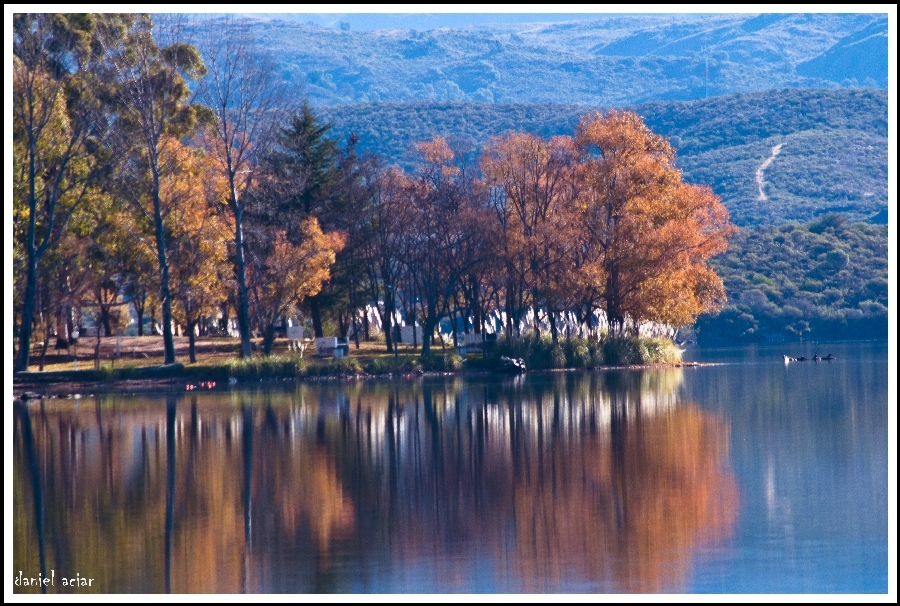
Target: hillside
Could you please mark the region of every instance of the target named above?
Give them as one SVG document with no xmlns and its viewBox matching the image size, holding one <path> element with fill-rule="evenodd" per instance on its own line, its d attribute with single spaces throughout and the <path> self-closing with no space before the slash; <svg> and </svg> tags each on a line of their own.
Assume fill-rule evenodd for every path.
<svg viewBox="0 0 900 606">
<path fill-rule="evenodd" d="M 728 304 L 717 316 L 701 316 L 697 324 L 698 340 L 705 342 L 748 342 L 802 338 L 811 340 L 882 339 L 887 338 L 888 274 L 888 227 L 848 223 L 839 215 L 827 215 L 808 225 L 791 224 L 743 229 L 732 240 L 727 252 L 713 260 L 713 265 L 727 287 Z"/>
<path fill-rule="evenodd" d="M 737 225 L 779 224 L 790 221 L 807 222 L 828 212 L 841 212 L 853 221 L 886 222 L 887 194 L 887 91 L 858 89 L 818 90 L 790 89 L 749 94 L 739 94 L 692 102 L 655 102 L 628 107 L 643 116 L 649 128 L 668 137 L 678 151 L 678 162 L 687 181 L 710 185 L 722 198 Z M 385 156 L 388 160 L 409 167 L 413 159 L 410 149 L 414 143 L 444 135 L 462 149 L 470 150 L 473 162 L 481 146 L 492 136 L 512 131 L 525 131 L 544 136 L 573 133 L 580 117 L 596 108 L 584 105 L 421 103 L 381 103 L 316 109 L 321 116 L 334 124 L 333 135 L 345 139 L 351 132 L 359 136 L 359 149 Z M 756 173 L 778 145 L 780 151 L 763 172 L 762 197 Z"/>
<path fill-rule="evenodd" d="M 547 16 L 535 15 L 536 22 L 493 23 L 489 25 L 442 27 L 422 14 L 416 19 L 394 20 L 395 24 L 422 23 L 421 29 L 390 29 L 392 20 L 374 18 L 372 27 L 387 28 L 356 30 L 364 16 L 341 22 L 338 27 L 323 27 L 304 15 L 254 15 L 243 18 L 254 37 L 275 59 L 282 76 L 318 106 L 401 101 L 455 101 L 501 103 L 574 103 L 598 105 L 634 104 L 654 100 L 686 100 L 780 88 L 886 87 L 887 81 L 887 14 L 802 14 L 695 14 L 571 15 L 570 21 L 541 22 Z M 196 34 L 209 25 L 210 15 L 193 15 L 192 28 Z"/>
</svg>

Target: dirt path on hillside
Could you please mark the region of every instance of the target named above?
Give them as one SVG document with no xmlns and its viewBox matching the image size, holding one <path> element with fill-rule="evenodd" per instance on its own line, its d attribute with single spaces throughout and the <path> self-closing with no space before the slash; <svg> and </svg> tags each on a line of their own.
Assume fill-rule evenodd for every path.
<svg viewBox="0 0 900 606">
<path fill-rule="evenodd" d="M 755 177 L 757 182 L 759 195 L 758 196 L 758 201 L 765 201 L 768 199 L 765 193 L 764 188 L 766 184 L 764 180 L 764 171 L 771 165 L 775 158 L 780 152 L 783 145 L 784 144 L 780 143 L 772 147 L 770 157 L 768 158 L 757 168 Z"/>
</svg>

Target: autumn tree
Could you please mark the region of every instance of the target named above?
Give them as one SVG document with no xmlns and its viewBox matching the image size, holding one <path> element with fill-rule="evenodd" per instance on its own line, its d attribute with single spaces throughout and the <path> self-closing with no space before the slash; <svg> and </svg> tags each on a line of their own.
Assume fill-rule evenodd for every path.
<svg viewBox="0 0 900 606">
<path fill-rule="evenodd" d="M 159 274 L 154 246 L 146 246 L 147 242 L 143 235 L 146 230 L 140 229 L 134 235 L 140 238 L 140 244 L 132 249 L 130 263 L 126 266 L 122 277 L 123 283 L 123 292 L 133 308 L 137 321 L 137 336 L 144 336 L 144 320 L 148 315 L 148 310 L 158 303 L 159 283 Z"/>
<path fill-rule="evenodd" d="M 481 168 L 485 184 L 489 189 L 497 227 L 499 252 L 505 271 L 505 305 L 507 316 L 507 334 L 513 334 L 513 326 L 518 326 L 528 305 L 534 309 L 536 323 L 540 306 L 550 302 L 552 308 L 557 307 L 554 295 L 560 293 L 559 278 L 563 269 L 562 264 L 575 242 L 572 207 L 577 187 L 574 177 L 575 154 L 571 138 L 559 136 L 547 141 L 530 134 L 513 133 L 490 140 L 482 157 Z"/>
<path fill-rule="evenodd" d="M 281 318 L 293 314 L 305 298 L 317 294 L 328 277 L 337 252 L 343 247 L 343 236 L 338 233 L 323 233 L 315 218 L 307 218 L 296 229 L 286 230 L 274 225 L 265 224 L 251 227 L 248 242 L 248 277 L 254 318 L 263 336 L 263 349 L 265 356 L 270 354 L 274 343 L 276 326 Z"/>
<path fill-rule="evenodd" d="M 168 203 L 165 228 L 171 268 L 171 287 L 175 304 L 173 311 L 174 316 L 185 328 L 189 338 L 189 360 L 196 363 L 195 340 L 195 329 L 202 318 L 214 312 L 219 304 L 226 296 L 226 289 L 221 270 L 227 263 L 227 243 L 229 230 L 223 217 L 216 212 L 215 201 L 221 200 L 227 187 L 224 177 L 202 148 L 188 146 L 174 140 L 164 147 L 161 161 L 167 167 L 166 176 L 161 182 L 161 197 Z"/>
<path fill-rule="evenodd" d="M 172 324 L 172 301 L 170 285 L 170 272 L 166 249 L 166 215 L 168 208 L 162 194 L 162 181 L 167 178 L 163 147 L 172 141 L 193 131 L 204 112 L 202 108 L 190 102 L 192 94 L 187 81 L 199 79 L 206 71 L 197 49 L 183 41 L 182 21 L 176 16 L 162 16 L 138 15 L 122 40 L 103 38 L 102 42 L 109 57 L 117 84 L 111 99 L 118 111 L 118 123 L 121 130 L 120 151 L 126 160 L 120 167 L 121 193 L 130 194 L 137 207 L 152 217 L 158 267 L 164 343 L 164 360 L 167 365 L 175 362 L 175 353 Z"/>
<path fill-rule="evenodd" d="M 576 139 L 581 155 L 579 170 L 583 186 L 579 199 L 586 246 L 594 251 L 596 258 L 588 273 L 600 284 L 601 302 L 612 332 L 621 333 L 630 328 L 636 331 L 641 321 L 653 321 L 681 326 L 693 323 L 699 313 L 716 309 L 724 301 L 724 289 L 721 281 L 708 266 L 708 259 L 724 250 L 734 229 L 720 200 L 709 189 L 684 183 L 674 161 L 674 151 L 665 138 L 650 131 L 635 113 L 614 111 L 604 115 L 597 113 L 586 116 L 577 127 Z"/>
<path fill-rule="evenodd" d="M 271 152 L 265 158 L 266 175 L 259 193 L 265 198 L 270 219 L 292 226 L 300 225 L 306 218 L 315 218 L 323 230 L 344 232 L 347 246 L 339 254 L 331 277 L 320 292 L 307 298 L 315 337 L 323 336 L 323 316 L 327 310 L 337 311 L 340 321 L 359 290 L 363 271 L 359 263 L 360 254 L 357 247 L 362 245 L 365 212 L 362 207 L 370 200 L 362 185 L 362 170 L 355 153 L 355 138 L 351 137 L 344 149 L 329 135 L 332 125 L 320 121 L 305 101 L 300 109 L 279 127 Z"/>
<path fill-rule="evenodd" d="M 409 228 L 412 206 L 409 202 L 414 183 L 412 179 L 396 166 L 387 168 L 376 162 L 368 164 L 366 181 L 370 201 L 366 218 L 369 235 L 360 251 L 360 255 L 364 262 L 369 295 L 378 307 L 385 336 L 387 352 L 392 353 L 395 347 L 393 319 L 397 311 L 396 296 L 404 266 L 403 250 L 407 232 Z"/>
<path fill-rule="evenodd" d="M 111 336 L 126 327 L 130 318 L 124 298 L 125 275 L 133 260 L 133 254 L 142 248 L 134 214 L 108 197 L 92 204 L 87 215 L 80 223 L 89 230 L 80 234 L 83 244 L 82 248 L 90 296 L 84 300 L 92 311 L 97 335 Z"/>
<path fill-rule="evenodd" d="M 227 182 L 227 188 L 220 203 L 229 214 L 233 233 L 234 273 L 237 285 L 237 312 L 241 343 L 241 357 L 252 357 L 250 317 L 250 296 L 246 277 L 247 269 L 244 219 L 250 199 L 249 195 L 262 169 L 261 162 L 276 134 L 276 128 L 284 115 L 290 113 L 290 101 L 275 74 L 274 65 L 256 47 L 247 29 L 229 17 L 210 29 L 202 46 L 208 72 L 200 87 L 200 96 L 212 112 L 211 125 L 206 138 L 206 146 L 218 169 Z"/>
<path fill-rule="evenodd" d="M 98 30 L 102 27 L 109 39 L 121 36 L 127 16 L 69 15 L 42 13 L 14 15 L 13 57 L 13 216 L 16 238 L 14 248 L 18 260 L 17 285 L 24 276 L 24 284 L 15 288 L 19 312 L 18 350 L 14 368 L 18 371 L 28 370 L 32 328 L 40 259 L 61 237 L 71 216 L 92 192 L 106 165 L 107 156 L 104 147 L 109 123 L 98 94 L 104 87 L 97 75 L 104 57 L 96 44 Z"/>
<path fill-rule="evenodd" d="M 485 234 L 478 226 L 486 217 L 478 203 L 484 200 L 474 183 L 474 177 L 456 163 L 457 156 L 445 139 L 440 137 L 417 146 L 420 159 L 417 176 L 407 198 L 409 222 L 406 234 L 404 258 L 416 297 L 420 299 L 423 322 L 422 356 L 430 355 L 431 337 L 441 318 L 447 315 L 461 288 L 462 281 L 480 260 L 484 250 L 482 244 Z"/>
</svg>

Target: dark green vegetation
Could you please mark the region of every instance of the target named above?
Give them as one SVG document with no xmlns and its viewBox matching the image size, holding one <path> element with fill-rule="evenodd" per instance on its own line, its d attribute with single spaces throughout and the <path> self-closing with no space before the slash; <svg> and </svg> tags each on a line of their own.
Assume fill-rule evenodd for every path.
<svg viewBox="0 0 900 606">
<path fill-rule="evenodd" d="M 775 224 L 790 221 L 807 222 L 828 212 L 841 212 L 853 221 L 867 221 L 887 209 L 887 95 L 885 90 L 782 90 L 729 96 L 693 102 L 654 102 L 632 107 L 653 131 L 669 138 L 678 153 L 677 161 L 688 183 L 709 184 L 724 202 L 737 226 Z M 413 144 L 441 135 L 470 150 L 473 161 L 488 138 L 516 130 L 546 137 L 571 133 L 588 108 L 581 105 L 456 103 L 418 103 L 396 104 L 381 103 L 321 109 L 322 116 L 334 123 L 334 134 L 344 139 L 352 133 L 359 137 L 358 149 L 380 154 L 406 167 L 414 162 Z M 761 201 L 755 173 L 779 144 L 781 150 L 763 174 L 765 199 Z"/>
<path fill-rule="evenodd" d="M 702 342 L 758 341 L 802 338 L 811 340 L 882 339 L 887 338 L 888 272 L 888 227 L 848 223 L 842 215 L 830 214 L 805 226 L 791 224 L 743 229 L 731 241 L 728 252 L 714 259 L 712 264 L 726 286 L 729 302 L 718 316 L 701 316 L 697 323 L 698 339 Z"/>
<path fill-rule="evenodd" d="M 308 24 L 305 15 L 275 15 L 245 19 L 247 29 L 276 59 L 281 78 L 302 89 L 314 106 L 383 101 L 452 101 L 566 103 L 621 105 L 664 99 L 688 100 L 728 94 L 789 87 L 832 88 L 847 86 L 887 86 L 887 14 L 728 14 L 724 15 L 572 15 L 572 21 L 552 23 L 515 23 L 427 30 L 395 29 L 357 31 L 349 26 L 329 28 Z M 209 27 L 209 21 L 197 15 L 193 26 L 199 32 Z"/>
</svg>

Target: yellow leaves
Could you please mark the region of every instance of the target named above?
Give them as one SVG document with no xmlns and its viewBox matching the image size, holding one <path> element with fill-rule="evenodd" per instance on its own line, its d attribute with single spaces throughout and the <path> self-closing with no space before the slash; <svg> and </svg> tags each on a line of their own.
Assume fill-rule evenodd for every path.
<svg viewBox="0 0 900 606">
<path fill-rule="evenodd" d="M 164 136 L 160 139 L 159 152 L 160 174 L 160 200 L 166 213 L 172 213 L 168 228 L 177 230 L 182 226 L 189 227 L 198 222 L 199 218 L 205 214 L 212 196 L 224 190 L 227 186 L 222 178 L 214 169 L 214 160 L 200 148 L 187 146 L 174 137 Z"/>
<path fill-rule="evenodd" d="M 605 117 L 598 111 L 583 117 L 576 131 L 576 143 L 591 155 L 597 155 L 608 158 L 629 156 L 635 158 L 648 154 L 671 161 L 675 154 L 665 138 L 652 132 L 643 122 L 639 116 L 633 112 L 612 110 Z"/>
<path fill-rule="evenodd" d="M 224 200 L 229 198 L 228 185 L 225 174 L 234 173 L 235 188 L 240 191 L 246 191 L 250 186 L 253 172 L 250 165 L 252 144 L 247 133 L 238 131 L 236 125 L 232 123 L 226 123 L 218 126 L 220 132 L 214 132 L 209 129 L 202 130 L 199 135 L 200 146 L 206 151 L 209 158 L 211 172 L 218 172 L 222 182 L 218 191 L 218 200 Z"/>
<path fill-rule="evenodd" d="M 176 302 L 173 312 L 180 321 L 186 322 L 213 311 L 216 304 L 226 295 L 223 272 L 227 274 L 227 254 L 228 226 L 216 212 L 210 198 L 223 188 L 224 180 L 215 168 L 213 161 L 202 149 L 186 145 L 173 137 L 164 136 L 160 139 L 159 158 L 161 170 L 160 187 L 160 200 L 165 210 L 165 228 L 167 239 L 167 259 L 170 271 L 170 286 Z"/>
</svg>

